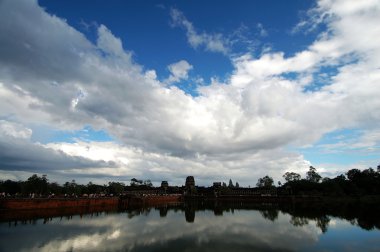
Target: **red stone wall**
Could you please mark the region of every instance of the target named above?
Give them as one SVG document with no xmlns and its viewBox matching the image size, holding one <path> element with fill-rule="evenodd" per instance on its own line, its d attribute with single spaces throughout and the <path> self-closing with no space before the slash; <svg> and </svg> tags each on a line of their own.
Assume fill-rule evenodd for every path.
<svg viewBox="0 0 380 252">
<path fill-rule="evenodd" d="M 153 204 L 156 203 L 167 203 L 176 202 L 180 202 L 181 198 L 181 196 L 179 195 L 167 195 L 163 196 L 148 196 L 144 198 L 145 201 Z"/>
<path fill-rule="evenodd" d="M 118 206 L 118 197 L 113 197 L 111 198 L 92 198 L 70 199 L 4 199 L 0 200 L 0 209 L 37 209 L 58 208 L 72 207 L 101 206 Z"/>
</svg>

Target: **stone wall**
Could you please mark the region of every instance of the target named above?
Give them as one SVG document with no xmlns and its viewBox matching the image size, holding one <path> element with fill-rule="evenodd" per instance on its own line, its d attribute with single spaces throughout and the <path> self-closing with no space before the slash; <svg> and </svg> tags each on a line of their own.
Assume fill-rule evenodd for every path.
<svg viewBox="0 0 380 252">
<path fill-rule="evenodd" d="M 118 197 L 111 197 L 107 198 L 90 198 L 68 199 L 64 198 L 56 199 L 13 199 L 0 199 L 0 209 L 38 209 L 59 208 L 74 207 L 107 206 L 118 206 L 119 201 Z"/>
</svg>

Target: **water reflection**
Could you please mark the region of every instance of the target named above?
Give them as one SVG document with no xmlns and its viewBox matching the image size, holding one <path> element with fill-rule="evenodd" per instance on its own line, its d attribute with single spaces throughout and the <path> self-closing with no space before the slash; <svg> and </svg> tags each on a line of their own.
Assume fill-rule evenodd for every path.
<svg viewBox="0 0 380 252">
<path fill-rule="evenodd" d="M 325 205 L 318 207 L 314 204 L 265 204 L 234 202 L 193 201 L 178 205 L 165 205 L 154 207 L 144 207 L 129 209 L 118 212 L 114 209 L 107 209 L 106 211 L 82 212 L 78 215 L 70 214 L 57 217 L 51 216 L 38 219 L 21 219 L 2 222 L 0 226 L 0 251 L 187 251 L 307 251 L 311 250 L 318 251 L 326 250 L 331 251 L 359 250 L 364 251 L 378 251 L 380 247 L 379 216 L 378 206 L 355 206 L 342 204 L 329 206 Z"/>
<path fill-rule="evenodd" d="M 319 229 L 324 233 L 327 231 L 330 220 L 330 216 L 337 217 L 349 221 L 352 225 L 356 225 L 367 230 L 380 229 L 380 206 L 377 204 L 366 204 L 355 202 L 326 203 L 322 204 L 316 202 L 298 203 L 289 204 L 263 203 L 235 202 L 195 201 L 186 203 L 178 209 L 185 211 L 186 221 L 191 223 L 194 222 L 196 212 L 199 211 L 209 210 L 213 211 L 215 216 L 222 216 L 224 212 L 234 212 L 234 210 L 256 210 L 260 213 L 262 217 L 273 222 L 278 218 L 280 212 L 291 215 L 290 224 L 299 227 L 309 224 L 309 221 L 314 221 Z"/>
</svg>

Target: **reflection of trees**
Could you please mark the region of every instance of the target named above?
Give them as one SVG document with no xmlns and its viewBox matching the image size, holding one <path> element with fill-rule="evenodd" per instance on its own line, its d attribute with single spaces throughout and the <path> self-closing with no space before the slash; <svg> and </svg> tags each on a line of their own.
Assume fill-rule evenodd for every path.
<svg viewBox="0 0 380 252">
<path fill-rule="evenodd" d="M 325 215 L 326 216 L 322 216 L 316 219 L 317 223 L 316 226 L 320 228 L 323 233 L 325 233 L 327 231 L 330 220 L 330 218 L 329 217 Z"/>
<path fill-rule="evenodd" d="M 373 230 L 375 226 L 374 224 L 367 220 L 363 219 L 358 219 L 357 223 L 359 227 L 363 228 L 361 229 L 369 230 Z"/>
<path fill-rule="evenodd" d="M 292 216 L 290 222 L 293 226 L 297 227 L 301 227 L 309 224 L 309 220 L 315 220 L 316 222 L 316 226 L 321 229 L 322 232 L 325 233 L 327 231 L 330 220 L 330 219 L 328 216 L 324 215 L 319 217 L 314 218 L 310 218 L 297 216 Z"/>
<path fill-rule="evenodd" d="M 306 225 L 308 225 L 308 219 L 304 217 L 292 216 L 290 222 L 293 226 L 300 227 Z"/>
<path fill-rule="evenodd" d="M 147 216 L 150 214 L 151 208 L 145 208 L 143 212 L 144 215 Z"/>
<path fill-rule="evenodd" d="M 136 216 L 148 216 L 152 209 L 156 209 L 161 217 L 166 217 L 169 211 L 184 212 L 185 218 L 187 222 L 191 223 L 195 221 L 196 212 L 208 210 L 213 211 L 215 215 L 222 215 L 226 212 L 234 212 L 234 210 L 254 210 L 259 212 L 263 218 L 269 221 L 274 221 L 278 219 L 279 212 L 290 214 L 290 224 L 296 227 L 301 227 L 310 223 L 310 221 L 315 221 L 316 225 L 323 233 L 327 232 L 331 217 L 336 217 L 347 220 L 352 224 L 366 230 L 371 230 L 375 228 L 380 229 L 380 204 L 377 202 L 371 203 L 360 201 L 342 201 L 338 202 L 334 201 L 323 202 L 307 201 L 288 203 L 267 203 L 236 200 L 205 201 L 199 200 L 192 201 L 187 201 L 181 204 L 167 204 L 154 207 L 130 207 L 124 210 L 128 218 L 132 218 Z M 95 217 L 104 212 L 114 212 L 118 209 L 103 207 L 94 208 L 62 209 L 55 209 L 32 211 L 23 211 L 19 213 L 14 212 L 10 212 L 5 215 L 0 215 L 0 220 L 27 220 L 37 218 L 49 218 L 57 216 L 64 216 L 64 218 L 70 219 L 75 215 L 86 215 L 87 212 L 91 217 Z M 46 224 L 50 219 L 45 219 Z"/>
<path fill-rule="evenodd" d="M 269 209 L 267 210 L 261 210 L 260 212 L 261 214 L 264 218 L 269 220 L 273 222 L 274 221 L 278 218 L 279 210 L 275 209 Z"/>
<path fill-rule="evenodd" d="M 214 215 L 217 216 L 223 216 L 223 209 L 219 208 L 215 208 L 214 211 Z"/>
<path fill-rule="evenodd" d="M 152 209 L 148 208 L 144 207 L 145 208 L 135 208 L 127 209 L 127 215 L 129 219 L 132 219 L 133 217 L 141 215 L 148 216 L 151 210 Z"/>
<path fill-rule="evenodd" d="M 284 203 L 271 204 L 258 202 L 236 201 L 195 201 L 191 202 L 187 202 L 182 206 L 177 206 L 176 209 L 186 210 L 186 218 L 189 222 L 194 221 L 196 212 L 208 209 L 213 211 L 215 215 L 221 215 L 225 212 L 230 212 L 237 209 L 255 210 L 259 211 L 263 218 L 270 221 L 275 221 L 278 217 L 280 211 L 291 215 L 290 223 L 296 227 L 300 227 L 308 224 L 312 221 L 315 221 L 316 225 L 323 233 L 327 232 L 331 217 L 336 217 L 344 219 L 355 225 L 367 230 L 370 230 L 375 228 L 380 229 L 380 204 L 375 202 L 374 203 L 351 201 L 333 202 L 310 202 L 306 201 L 302 202 Z"/>
<path fill-rule="evenodd" d="M 369 200 L 353 201 L 343 200 L 339 202 L 334 201 L 318 202 L 299 202 L 292 204 L 282 204 L 280 207 L 281 211 L 291 214 L 293 216 L 290 222 L 297 227 L 300 223 L 298 218 L 304 218 L 316 221 L 316 225 L 323 232 L 327 231 L 330 219 L 329 217 L 336 217 L 344 219 L 348 221 L 353 225 L 356 225 L 367 230 L 371 230 L 375 228 L 380 229 L 380 204 L 374 199 L 367 199 Z"/>
</svg>

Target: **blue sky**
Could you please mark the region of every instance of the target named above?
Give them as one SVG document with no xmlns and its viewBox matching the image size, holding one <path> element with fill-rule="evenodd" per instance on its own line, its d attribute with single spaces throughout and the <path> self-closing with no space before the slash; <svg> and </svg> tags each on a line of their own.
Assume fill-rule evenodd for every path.
<svg viewBox="0 0 380 252">
<path fill-rule="evenodd" d="M 259 177 L 269 175 L 280 181 L 285 171 L 295 171 L 303 175 L 311 164 L 324 176 L 334 176 L 354 167 L 362 169 L 377 166 L 380 158 L 380 105 L 377 98 L 380 93 L 380 63 L 379 28 L 380 1 L 343 1 L 339 0 L 309 1 L 110 1 L 25 1 L 2 1 L 0 11 L 0 147 L 6 149 L 1 153 L 0 172 L 4 178 L 23 179 L 34 173 L 45 174 L 58 181 L 70 180 L 103 182 L 113 180 L 128 182 L 132 177 L 151 179 L 156 183 L 167 180 L 180 185 L 187 175 L 195 175 L 199 184 L 208 185 L 215 181 L 227 181 L 231 178 L 243 185 L 254 185 Z"/>
<path fill-rule="evenodd" d="M 194 49 L 189 46 L 183 28 L 173 26 L 169 10 L 174 9 L 181 11 L 194 26 L 199 33 L 204 32 L 218 34 L 236 41 L 232 48 L 230 54 L 239 55 L 249 52 L 258 57 L 267 46 L 276 51 L 284 51 L 286 56 L 290 56 L 301 50 L 305 49 L 318 34 L 316 30 L 306 36 L 302 33 L 292 33 L 292 29 L 313 5 L 313 1 L 285 1 L 242 1 L 237 4 L 227 1 L 219 1 L 216 8 L 214 1 L 199 2 L 181 1 L 146 1 L 142 2 L 130 1 L 114 1 L 106 6 L 103 1 L 81 2 L 40 1 L 40 5 L 46 8 L 47 12 L 66 19 L 69 24 L 85 34 L 91 41 L 95 42 L 98 24 L 105 24 L 112 32 L 116 36 L 122 40 L 124 49 L 133 53 L 134 60 L 148 69 L 155 69 L 159 79 L 163 80 L 170 74 L 166 66 L 178 60 L 185 59 L 195 67 L 189 74 L 194 78 L 202 78 L 208 83 L 210 78 L 215 77 L 222 79 L 228 78 L 233 70 L 231 56 L 227 56 L 220 53 L 206 52 L 201 48 Z M 253 45 L 252 49 L 235 34 L 239 29 Z M 265 35 L 260 35 L 263 29 Z"/>
</svg>

